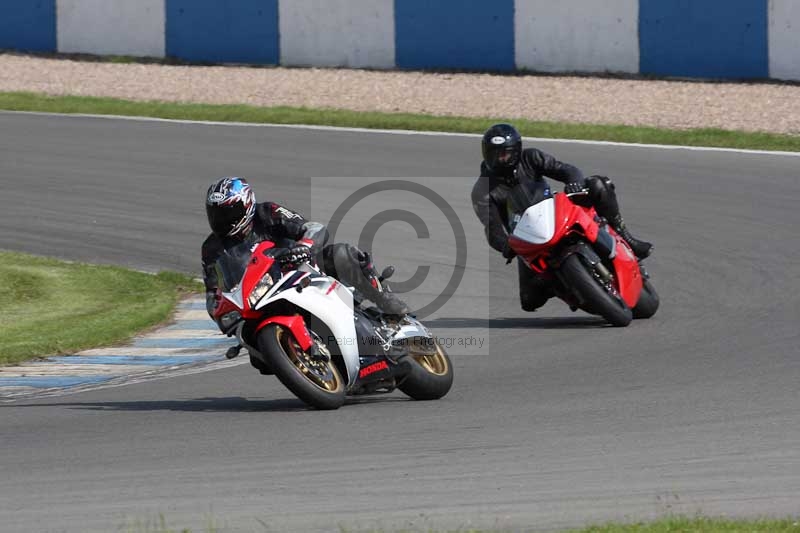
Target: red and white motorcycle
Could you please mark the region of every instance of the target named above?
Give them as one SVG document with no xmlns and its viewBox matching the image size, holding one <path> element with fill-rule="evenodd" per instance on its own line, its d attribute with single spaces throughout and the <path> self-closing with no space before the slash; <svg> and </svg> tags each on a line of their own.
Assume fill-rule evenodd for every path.
<svg viewBox="0 0 800 533">
<path fill-rule="evenodd" d="M 659 307 L 659 298 L 642 264 L 638 261 L 627 242 L 590 207 L 584 207 L 572 202 L 569 197 L 583 195 L 587 192 L 568 194 L 557 192 L 553 195 L 527 191 L 519 186 L 512 199 L 514 213 L 511 214 L 512 233 L 509 237 L 509 245 L 528 267 L 542 277 L 552 281 L 555 293 L 574 310 L 579 308 L 589 313 L 599 315 L 615 326 L 627 326 L 633 318 L 650 318 Z"/>
<path fill-rule="evenodd" d="M 385 315 L 375 307 L 364 307 L 354 299 L 354 290 L 322 272 L 309 262 L 284 269 L 279 258 L 287 249 L 266 240 L 256 244 L 243 243 L 223 253 L 215 265 L 220 286 L 213 316 L 224 332 L 238 339 L 240 346 L 232 349 L 234 355 L 239 347 L 247 348 L 253 366 L 265 374 L 274 374 L 286 387 L 307 404 L 319 409 L 336 409 L 344 403 L 346 396 L 391 392 L 396 388 L 418 401 L 442 398 L 452 386 L 453 370 L 449 357 L 428 329 L 413 316 Z M 387 279 L 394 270 L 388 267 L 381 276 Z"/>
</svg>

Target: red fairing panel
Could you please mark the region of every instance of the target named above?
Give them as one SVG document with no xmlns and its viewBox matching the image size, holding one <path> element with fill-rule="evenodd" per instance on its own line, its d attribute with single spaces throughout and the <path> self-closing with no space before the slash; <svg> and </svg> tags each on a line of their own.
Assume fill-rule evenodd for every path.
<svg viewBox="0 0 800 533">
<path fill-rule="evenodd" d="M 555 204 L 554 215 L 554 233 L 548 242 L 540 244 L 528 242 L 512 235 L 508 239 L 513 250 L 527 261 L 531 268 L 539 273 L 545 270 L 544 265 L 539 259 L 550 251 L 553 246 L 561 240 L 577 225 L 583 229 L 583 233 L 592 244 L 597 241 L 599 228 L 595 220 L 596 213 L 594 208 L 586 208 L 576 205 L 564 194 L 555 194 L 554 199 Z"/>
<path fill-rule="evenodd" d="M 222 316 L 229 312 L 236 311 L 240 311 L 237 306 L 227 299 L 221 296 L 221 290 L 217 288 L 216 301 L 216 306 L 214 309 L 213 315 L 215 320 L 219 320 Z"/>
<path fill-rule="evenodd" d="M 627 305 L 632 308 L 636 305 L 639 299 L 642 288 L 643 282 L 638 262 L 634 254 L 627 243 L 615 232 L 612 234 L 616 241 L 616 254 L 613 261 L 618 287 L 620 294 Z"/>
<path fill-rule="evenodd" d="M 557 220 L 557 225 L 564 229 L 559 236 L 559 240 L 576 224 L 582 227 L 585 235 L 591 243 L 596 242 L 599 228 L 595 220 L 596 212 L 594 208 L 587 208 L 576 205 L 564 194 L 555 194 L 557 207 L 556 212 L 558 217 L 562 217 Z"/>
<path fill-rule="evenodd" d="M 272 258 L 265 256 L 264 252 L 274 247 L 273 242 L 265 241 L 258 244 L 253 252 L 242 283 L 243 303 L 245 311 L 250 311 L 250 306 L 248 298 L 255 287 L 272 266 L 274 262 Z"/>
<path fill-rule="evenodd" d="M 269 324 L 278 324 L 284 326 L 290 330 L 300 346 L 302 350 L 306 350 L 310 348 L 313 342 L 309 334 L 302 316 L 297 315 L 291 316 L 273 316 L 266 319 L 260 323 L 256 329 L 256 333 Z"/>
</svg>

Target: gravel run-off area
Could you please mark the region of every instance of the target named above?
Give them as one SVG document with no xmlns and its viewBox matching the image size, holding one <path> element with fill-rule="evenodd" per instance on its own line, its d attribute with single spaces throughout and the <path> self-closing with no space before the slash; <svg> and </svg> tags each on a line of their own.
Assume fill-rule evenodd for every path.
<svg viewBox="0 0 800 533">
<path fill-rule="evenodd" d="M 192 66 L 143 63 L 117 63 L 1 53 L 0 58 L 0 91 L 28 91 L 57 95 L 99 96 L 141 100 L 344 109 L 358 111 L 402 112 L 471 117 L 506 117 L 558 122 L 652 126 L 675 129 L 712 127 L 733 130 L 769 132 L 800 135 L 800 84 L 746 83 L 629 79 L 606 77 L 539 75 L 511 75 L 332 69 L 231 66 Z"/>
</svg>

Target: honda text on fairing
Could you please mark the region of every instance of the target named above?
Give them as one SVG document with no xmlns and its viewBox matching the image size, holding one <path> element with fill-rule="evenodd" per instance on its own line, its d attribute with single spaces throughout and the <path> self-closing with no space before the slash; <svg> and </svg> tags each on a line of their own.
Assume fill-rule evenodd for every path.
<svg viewBox="0 0 800 533">
<path fill-rule="evenodd" d="M 579 309 L 601 316 L 614 326 L 627 326 L 633 318 L 650 318 L 659 307 L 659 298 L 644 268 L 634 254 L 630 246 L 605 220 L 598 216 L 593 207 L 582 207 L 571 201 L 570 197 L 587 193 L 585 191 L 569 194 L 533 191 L 521 186 L 515 188 L 511 201 L 514 213 L 511 218 L 511 232 L 508 243 L 513 250 L 527 266 L 544 278 L 552 280 L 555 293 L 574 310 Z"/>
<path fill-rule="evenodd" d="M 307 404 L 319 409 L 336 409 L 342 405 L 346 396 L 392 392 L 396 387 L 416 400 L 431 400 L 443 397 L 452 386 L 453 370 L 448 355 L 424 325 L 410 315 L 386 315 L 376 307 L 362 308 L 357 291 L 324 274 L 310 262 L 282 268 L 280 258 L 288 250 L 268 240 L 255 244 L 243 243 L 224 252 L 215 264 L 220 284 L 213 316 L 225 333 L 238 338 L 241 347 L 247 348 L 253 366 L 265 374 L 274 374 L 286 387 Z M 390 267 L 385 270 L 381 279 L 388 278 L 394 270 Z"/>
</svg>

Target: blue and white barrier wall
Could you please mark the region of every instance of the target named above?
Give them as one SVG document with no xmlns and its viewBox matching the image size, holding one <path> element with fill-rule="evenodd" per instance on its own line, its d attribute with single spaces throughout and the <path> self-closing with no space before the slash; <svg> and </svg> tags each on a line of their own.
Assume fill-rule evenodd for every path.
<svg viewBox="0 0 800 533">
<path fill-rule="evenodd" d="M 550 72 L 615 72 L 703 78 L 768 78 L 800 80 L 800 0 L 281 0 L 0 0 L 0 49 L 161 57 L 170 56 L 193 61 L 274 64 L 293 66 L 329 66 L 418 69 L 454 69 L 504 71 L 523 69 Z"/>
</svg>

